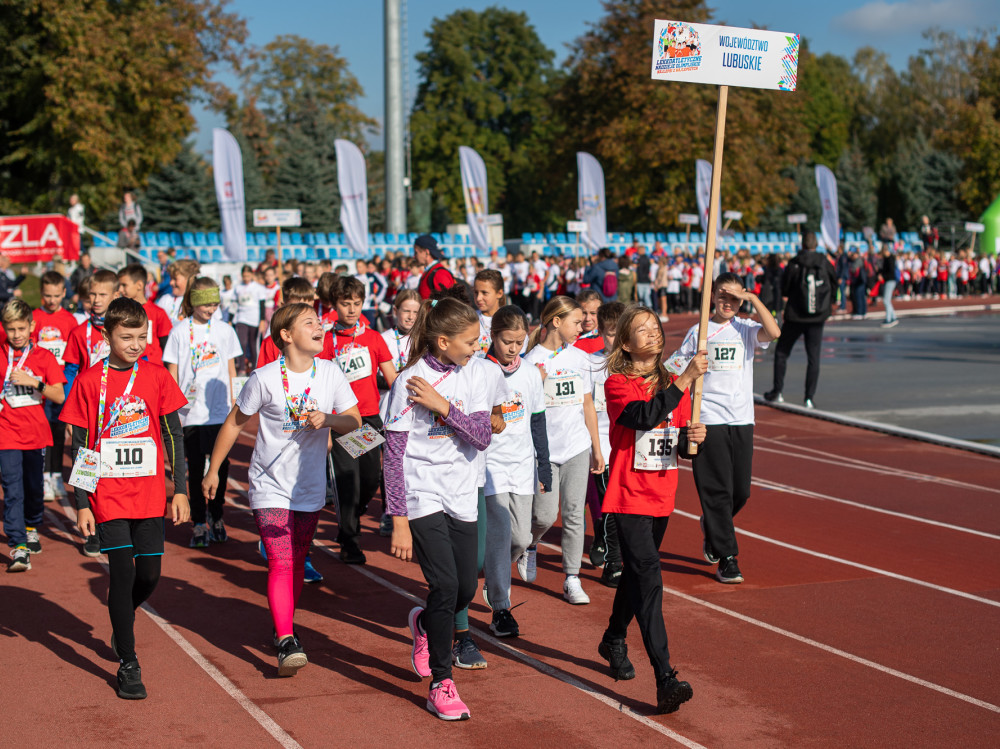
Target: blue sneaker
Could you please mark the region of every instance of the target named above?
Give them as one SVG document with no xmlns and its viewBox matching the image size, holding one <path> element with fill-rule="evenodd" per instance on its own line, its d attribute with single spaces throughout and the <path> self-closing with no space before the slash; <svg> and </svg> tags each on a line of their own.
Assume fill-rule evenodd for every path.
<svg viewBox="0 0 1000 749">
<path fill-rule="evenodd" d="M 319 583 L 324 579 L 321 573 L 316 570 L 311 561 L 311 554 L 308 554 L 305 560 L 304 569 L 304 583 Z"/>
<path fill-rule="evenodd" d="M 258 541 L 258 550 L 261 557 L 266 561 L 267 557 L 266 550 L 262 540 Z"/>
</svg>

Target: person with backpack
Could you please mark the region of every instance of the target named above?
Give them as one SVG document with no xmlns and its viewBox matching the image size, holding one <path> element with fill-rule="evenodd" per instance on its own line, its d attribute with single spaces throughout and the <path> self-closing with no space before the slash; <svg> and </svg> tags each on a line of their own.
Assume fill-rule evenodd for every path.
<svg viewBox="0 0 1000 749">
<path fill-rule="evenodd" d="M 799 337 L 804 335 L 807 357 L 807 364 L 804 406 L 814 408 L 814 398 L 818 383 L 820 367 L 820 347 L 825 320 L 831 315 L 835 289 L 838 283 L 835 267 L 826 256 L 816 251 L 817 240 L 814 232 L 804 232 L 802 243 L 802 249 L 788 264 L 782 277 L 782 296 L 786 298 L 785 317 L 775 352 L 773 387 L 763 397 L 770 402 L 784 402 L 782 394 L 788 357 Z"/>
<path fill-rule="evenodd" d="M 584 272 L 583 283 L 596 290 L 601 294 L 603 304 L 617 300 L 618 290 L 618 264 L 609 249 L 603 247 L 592 260 L 590 267 Z"/>
<path fill-rule="evenodd" d="M 444 262 L 445 257 L 437 242 L 432 236 L 425 234 L 416 238 L 414 242 L 414 254 L 416 259 L 424 268 L 418 284 L 417 290 L 423 300 L 429 299 L 434 292 L 453 287 L 456 282 L 453 275 Z"/>
</svg>

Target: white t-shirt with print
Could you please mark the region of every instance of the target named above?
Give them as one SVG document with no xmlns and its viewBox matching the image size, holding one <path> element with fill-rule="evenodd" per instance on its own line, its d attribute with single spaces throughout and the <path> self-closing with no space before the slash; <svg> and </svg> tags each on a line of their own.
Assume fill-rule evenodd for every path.
<svg viewBox="0 0 1000 749">
<path fill-rule="evenodd" d="M 404 414 L 400 415 L 410 404 L 405 382 L 412 377 L 422 377 L 456 408 L 467 414 L 490 410 L 481 370 L 468 366 L 457 368 L 442 380 L 443 373 L 433 369 L 423 360 L 414 363 L 395 382 L 385 403 L 383 415 L 387 430 L 409 433 L 403 461 L 406 490 L 407 514 L 411 520 L 442 511 L 459 521 L 474 522 L 478 516 L 478 450 L 457 435 L 441 417 L 423 406 L 415 405 Z"/>
<path fill-rule="evenodd" d="M 492 316 L 487 316 L 480 312 L 476 312 L 479 320 L 480 333 L 477 345 L 476 357 L 481 358 L 485 358 L 492 342 L 491 332 L 492 320 Z"/>
<path fill-rule="evenodd" d="M 531 416 L 545 411 L 542 380 L 538 368 L 524 362 L 515 372 L 504 377 L 510 395 L 501 406 L 506 426 L 503 432 L 493 435 L 491 443 L 485 452 L 486 460 L 485 492 L 487 496 L 505 493 L 532 495 L 537 491 L 538 484 L 536 458 L 531 432 Z"/>
<path fill-rule="evenodd" d="M 766 349 L 770 343 L 761 343 L 758 339 L 758 331 L 762 329 L 761 324 L 752 320 L 735 317 L 726 323 L 717 323 L 710 320 L 708 324 L 708 348 L 709 370 L 704 376 L 700 422 L 707 425 L 740 425 L 753 424 L 755 420 L 753 396 L 753 362 L 756 349 Z M 698 325 L 691 327 L 677 353 L 685 358 L 693 357 L 697 349 Z"/>
<path fill-rule="evenodd" d="M 486 393 L 490 410 L 495 407 L 503 405 L 511 396 L 503 371 L 497 364 L 484 358 L 473 357 L 467 366 L 473 369 L 477 380 Z M 484 487 L 486 483 L 486 451 L 481 451 L 478 456 L 477 487 Z"/>
<path fill-rule="evenodd" d="M 607 359 L 604 350 L 590 355 L 592 363 L 593 391 L 593 396 L 597 418 L 597 425 L 602 454 L 606 464 L 609 464 L 611 448 L 610 443 L 610 421 L 607 411 L 606 400 L 604 392 L 604 386 L 609 376 L 606 366 Z"/>
<path fill-rule="evenodd" d="M 539 344 L 524 355 L 525 362 L 533 365 L 542 364 L 547 374 L 543 388 L 546 411 L 546 424 L 550 450 L 550 462 L 560 465 L 591 448 L 591 438 L 585 422 L 583 408 L 583 396 L 593 392 L 592 362 L 589 355 L 575 346 L 568 346 L 557 354 Z"/>
<path fill-rule="evenodd" d="M 214 320 L 208 325 L 197 324 L 191 318 L 173 327 L 169 335 L 163 354 L 163 362 L 178 365 L 178 385 L 190 402 L 178 412 L 182 426 L 222 424 L 231 409 L 232 398 L 228 363 L 243 354 L 237 335 L 230 325 Z M 192 352 L 191 337 L 192 325 L 194 330 L 194 352 Z M 193 359 L 197 369 L 192 365 Z"/>
<path fill-rule="evenodd" d="M 288 419 L 279 360 L 253 371 L 237 399 L 237 405 L 242 413 L 249 415 L 260 413 L 260 423 L 249 470 L 250 480 L 249 498 L 251 509 L 280 508 L 304 512 L 318 511 L 324 506 L 326 494 L 326 474 L 325 470 L 329 429 L 295 429 Z M 339 367 L 334 362 L 316 359 L 316 374 L 312 381 L 308 400 L 302 412 L 342 413 L 357 404 L 357 399 Z M 289 394 L 298 412 L 305 389 L 310 386 L 311 370 L 299 373 L 288 370 Z"/>
<path fill-rule="evenodd" d="M 273 294 L 265 289 L 263 285 L 255 282 L 237 284 L 234 288 L 236 295 L 236 310 L 234 318 L 234 324 L 239 323 L 257 327 L 261 321 L 260 310 L 260 302 L 269 297 L 273 300 Z"/>
</svg>

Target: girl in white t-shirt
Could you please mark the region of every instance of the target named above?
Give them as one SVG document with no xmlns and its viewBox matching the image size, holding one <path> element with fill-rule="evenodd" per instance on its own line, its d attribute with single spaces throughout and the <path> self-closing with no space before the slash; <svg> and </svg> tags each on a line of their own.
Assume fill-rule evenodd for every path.
<svg viewBox="0 0 1000 749">
<path fill-rule="evenodd" d="M 592 363 L 588 354 L 573 345 L 582 331 L 583 312 L 576 301 L 564 296 L 556 296 L 546 305 L 541 316 L 541 326 L 532 333 L 524 362 L 537 366 L 544 374 L 544 397 L 553 481 L 552 492 L 534 494 L 532 543 L 518 561 L 518 572 L 526 582 L 533 582 L 536 575 L 537 543 L 555 522 L 560 509 L 562 513 L 562 560 L 565 577 L 563 597 L 572 604 L 588 604 L 589 598 L 582 588 L 579 577 L 585 533 L 585 508 L 589 473 L 603 474 L 605 463 L 600 444 L 593 395 Z"/>
<path fill-rule="evenodd" d="M 188 399 L 188 406 L 180 410 L 188 468 L 188 494 L 192 509 L 193 535 L 190 544 L 192 548 L 205 548 L 212 542 L 226 542 L 227 534 L 223 520 L 224 497 L 229 464 L 227 459 L 220 467 L 220 483 L 222 490 L 212 499 L 206 514 L 206 499 L 201 490 L 200 482 L 219 430 L 232 405 L 232 380 L 236 375 L 235 361 L 242 353 L 235 331 L 226 323 L 212 318 L 220 304 L 220 289 L 213 279 L 202 277 L 193 280 L 188 286 L 182 304 L 184 320 L 172 329 L 163 352 L 163 363 Z M 211 517 L 211 527 L 207 522 L 209 513 Z"/>
<path fill-rule="evenodd" d="M 411 358 L 393 385 L 383 411 L 387 439 L 384 455 L 384 472 L 388 515 L 393 516 L 392 554 L 409 561 L 414 551 L 429 588 L 425 607 L 415 607 L 408 617 L 413 639 L 411 663 L 419 677 L 432 676 L 427 709 L 444 720 L 467 720 L 470 710 L 459 697 L 452 678 L 452 649 L 454 616 L 471 602 L 477 587 L 478 454 L 491 444 L 490 402 L 478 369 L 468 366 L 477 349 L 479 323 L 474 310 L 456 299 L 445 298 L 435 303 L 425 301 L 411 334 Z"/>
<path fill-rule="evenodd" d="M 480 327 L 480 333 L 477 356 L 485 357 L 490 347 L 492 318 L 505 300 L 504 287 L 504 280 L 499 271 L 487 269 L 480 271 L 476 274 L 473 287 L 475 304 L 478 311 Z"/>
<path fill-rule="evenodd" d="M 498 309 L 492 317 L 491 346 L 487 358 L 503 372 L 511 396 L 500 406 L 505 428 L 494 436 L 486 454 L 485 504 L 487 516 L 486 534 L 485 573 L 489 604 L 493 613 L 490 628 L 497 637 L 517 636 L 520 630 L 510 611 L 511 563 L 522 555 L 532 542 L 532 506 L 536 491 L 551 492 L 552 475 L 546 431 L 543 383 L 540 370 L 523 362 L 520 356 L 529 328 L 527 318 L 517 306 L 510 305 Z"/>
<path fill-rule="evenodd" d="M 382 333 L 383 338 L 392 357 L 392 363 L 397 372 L 402 370 L 408 362 L 410 349 L 410 333 L 419 313 L 421 302 L 421 297 L 415 290 L 403 289 L 397 293 L 393 303 L 395 327 Z"/>
<path fill-rule="evenodd" d="M 283 354 L 278 360 L 253 371 L 219 432 L 202 488 L 206 497 L 213 498 L 220 486 L 220 469 L 244 426 L 254 414 L 259 414 L 259 429 L 249 468 L 249 502 L 266 551 L 268 566 L 268 603 L 273 619 L 279 676 L 291 676 L 308 662 L 293 627 L 295 605 L 303 585 L 305 559 L 326 497 L 326 473 L 315 469 L 325 463 L 330 429 L 342 435 L 361 427 L 357 401 L 345 377 L 336 363 L 315 358 L 323 349 L 324 331 L 312 305 L 297 303 L 278 308 L 271 321 L 271 336 Z"/>
<path fill-rule="evenodd" d="M 255 281 L 253 270 L 249 265 L 244 265 L 241 270 L 241 282 L 234 287 L 236 299 L 236 307 L 233 319 L 235 329 L 244 353 L 237 365 L 241 372 L 247 373 L 255 367 L 257 354 L 260 347 L 260 337 L 266 329 L 263 323 L 263 302 L 268 293 L 263 286 Z"/>
</svg>

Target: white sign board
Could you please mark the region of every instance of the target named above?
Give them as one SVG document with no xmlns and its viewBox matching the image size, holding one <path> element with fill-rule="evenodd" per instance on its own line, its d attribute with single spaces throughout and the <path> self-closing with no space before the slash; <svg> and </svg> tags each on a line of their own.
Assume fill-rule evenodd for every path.
<svg viewBox="0 0 1000 749">
<path fill-rule="evenodd" d="M 503 216 L 500 214 L 489 214 L 484 216 L 480 216 L 478 219 L 481 224 L 488 226 L 498 226 L 503 224 Z"/>
<path fill-rule="evenodd" d="M 787 220 L 789 224 L 802 224 L 806 223 L 807 219 L 807 215 L 803 213 L 797 214 L 791 214 L 787 216 Z"/>
<path fill-rule="evenodd" d="M 567 224 L 567 231 L 571 233 L 581 233 L 587 231 L 588 225 L 586 221 L 568 221 Z"/>
<path fill-rule="evenodd" d="M 794 91 L 797 84 L 797 67 L 800 42 L 797 34 L 766 30 L 690 23 L 659 19 L 655 21 L 651 75 L 652 79 Z"/>
<path fill-rule="evenodd" d="M 727 220 L 732 220 L 737 221 L 741 220 L 743 215 L 742 212 L 729 210 L 723 213 L 723 217 Z"/>
<path fill-rule="evenodd" d="M 972 233 L 982 233 L 986 230 L 984 224 L 980 223 L 970 222 L 966 222 L 965 226 L 965 230 Z"/>
<path fill-rule="evenodd" d="M 253 214 L 253 222 L 255 227 L 297 227 L 301 226 L 301 211 L 298 209 L 254 209 Z"/>
<path fill-rule="evenodd" d="M 682 225 L 693 225 L 699 223 L 699 218 L 697 214 L 679 214 L 678 219 L 678 223 Z"/>
</svg>

